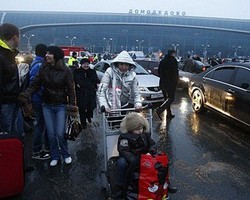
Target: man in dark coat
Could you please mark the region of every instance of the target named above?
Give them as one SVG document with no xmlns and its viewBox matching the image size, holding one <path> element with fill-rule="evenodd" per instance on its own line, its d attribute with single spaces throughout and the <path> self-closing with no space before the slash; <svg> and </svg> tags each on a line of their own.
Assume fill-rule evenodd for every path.
<svg viewBox="0 0 250 200">
<path fill-rule="evenodd" d="M 14 24 L 5 23 L 0 26 L 0 133 L 1 131 L 13 134 L 17 134 L 17 128 L 16 123 L 19 109 L 18 106 L 17 98 L 19 94 L 20 90 L 19 83 L 19 77 L 18 70 L 15 58 L 19 52 L 16 48 L 18 47 L 20 39 L 20 33 L 19 29 Z"/>
<path fill-rule="evenodd" d="M 93 111 L 96 107 L 96 92 L 98 80 L 98 78 L 95 70 L 89 68 L 90 61 L 86 58 L 84 58 L 80 61 L 81 67 L 79 68 L 74 70 L 73 74 L 74 76 L 75 86 L 76 90 L 77 104 L 79 108 L 79 110 L 80 118 L 83 129 L 86 129 L 87 125 L 86 120 L 86 118 L 90 124 L 92 122 L 91 118 L 93 118 Z"/>
<path fill-rule="evenodd" d="M 164 96 L 165 101 L 160 107 L 156 108 L 156 112 L 160 119 L 161 119 L 160 115 L 166 108 L 167 110 L 167 118 L 173 118 L 174 116 L 171 111 L 170 107 L 172 103 L 174 100 L 175 92 L 178 82 L 179 78 L 178 69 L 178 63 L 175 57 L 175 50 L 171 49 L 172 50 L 168 50 L 168 54 L 161 61 L 159 65 L 158 71 L 160 78 L 160 82 L 159 84 Z"/>
</svg>

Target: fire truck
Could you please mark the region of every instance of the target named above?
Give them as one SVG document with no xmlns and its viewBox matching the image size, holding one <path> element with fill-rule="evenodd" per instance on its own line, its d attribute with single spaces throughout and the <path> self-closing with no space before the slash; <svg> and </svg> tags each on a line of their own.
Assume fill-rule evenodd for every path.
<svg viewBox="0 0 250 200">
<path fill-rule="evenodd" d="M 87 55 L 88 57 L 90 53 L 83 47 L 71 46 L 60 46 L 60 47 L 63 51 L 65 56 L 71 56 L 73 52 L 76 52 L 77 53 L 77 57 L 83 57 Z"/>
</svg>

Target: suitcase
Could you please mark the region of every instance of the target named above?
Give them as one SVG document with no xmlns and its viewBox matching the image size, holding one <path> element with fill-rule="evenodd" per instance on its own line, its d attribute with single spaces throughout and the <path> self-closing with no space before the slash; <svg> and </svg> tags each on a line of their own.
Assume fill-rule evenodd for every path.
<svg viewBox="0 0 250 200">
<path fill-rule="evenodd" d="M 18 138 L 9 134 L 6 134 L 0 133 L 0 199 L 16 195 L 21 194 L 24 188 L 24 158 L 23 145 L 22 141 Z"/>
</svg>

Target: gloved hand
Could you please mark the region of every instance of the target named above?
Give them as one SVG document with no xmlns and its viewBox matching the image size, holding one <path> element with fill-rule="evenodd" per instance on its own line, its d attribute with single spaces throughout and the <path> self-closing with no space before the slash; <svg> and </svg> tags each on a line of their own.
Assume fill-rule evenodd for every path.
<svg viewBox="0 0 250 200">
<path fill-rule="evenodd" d="M 26 94 L 25 93 L 21 93 L 18 97 L 18 102 L 20 106 L 28 105 L 28 98 Z"/>
<path fill-rule="evenodd" d="M 78 106 L 68 105 L 67 104 L 66 111 L 68 116 L 77 117 L 79 113 L 79 109 Z"/>
<path fill-rule="evenodd" d="M 109 108 L 105 108 L 105 112 L 110 113 L 111 111 L 111 109 Z"/>
<path fill-rule="evenodd" d="M 137 106 L 139 105 L 135 106 L 135 111 L 140 112 L 142 110 L 142 106 Z"/>
</svg>

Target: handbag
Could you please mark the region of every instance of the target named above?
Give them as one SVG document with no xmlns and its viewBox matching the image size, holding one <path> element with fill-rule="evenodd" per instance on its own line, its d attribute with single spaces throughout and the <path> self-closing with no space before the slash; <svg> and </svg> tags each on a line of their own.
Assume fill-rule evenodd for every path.
<svg viewBox="0 0 250 200">
<path fill-rule="evenodd" d="M 78 136 L 82 130 L 82 128 L 79 118 L 79 116 L 68 116 L 67 118 L 66 125 L 66 129 L 65 138 L 68 140 L 75 141 Z"/>
<path fill-rule="evenodd" d="M 143 200 L 163 200 L 168 199 L 168 190 L 169 180 L 168 165 L 169 161 L 166 153 L 162 152 L 155 155 L 147 154 L 141 154 L 135 161 L 131 163 L 127 173 L 128 178 L 126 188 L 126 193 L 125 200 L 132 200 L 136 199 Z"/>
<path fill-rule="evenodd" d="M 32 108 L 32 103 L 28 103 L 21 106 L 22 117 L 23 116 L 25 118 L 32 118 L 34 115 L 33 106 Z"/>
</svg>

